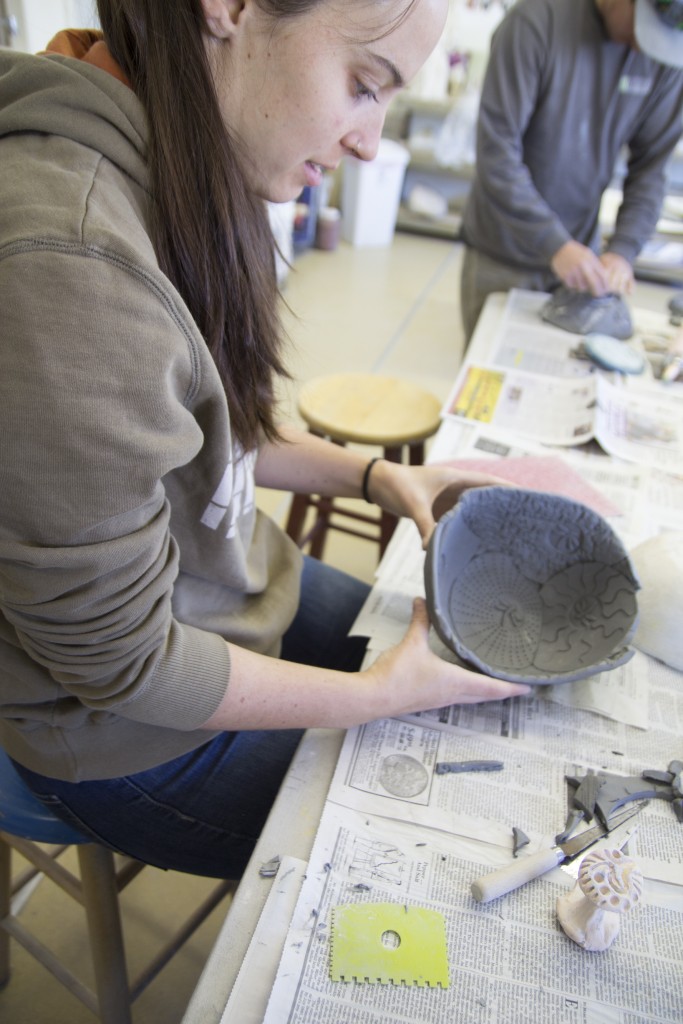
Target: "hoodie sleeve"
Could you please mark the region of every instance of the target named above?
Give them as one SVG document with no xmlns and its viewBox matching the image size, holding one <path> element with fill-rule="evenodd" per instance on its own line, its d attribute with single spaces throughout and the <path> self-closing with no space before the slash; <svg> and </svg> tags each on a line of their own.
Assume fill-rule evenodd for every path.
<svg viewBox="0 0 683 1024">
<path fill-rule="evenodd" d="M 87 708 L 111 712 L 134 720 L 182 730 L 196 729 L 213 713 L 227 688 L 230 670 L 229 647 L 221 637 L 175 620 L 171 599 L 179 564 L 178 550 L 169 527 L 170 513 L 163 477 L 192 460 L 203 444 L 203 434 L 189 406 L 198 386 L 197 337 L 160 276 L 147 273 L 121 256 L 86 243 L 35 239 L 9 246 L 0 262 L 0 301 L 3 311 L 3 340 L 0 374 L 0 433 L 3 438 L 2 483 L 0 487 L 0 573 L 2 613 L 15 632 L 18 644 L 61 688 Z"/>
</svg>

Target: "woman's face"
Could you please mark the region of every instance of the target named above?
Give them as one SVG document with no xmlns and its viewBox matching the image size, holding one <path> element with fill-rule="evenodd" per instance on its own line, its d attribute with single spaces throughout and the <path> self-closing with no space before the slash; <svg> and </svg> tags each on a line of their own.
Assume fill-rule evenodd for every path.
<svg viewBox="0 0 683 1024">
<path fill-rule="evenodd" d="M 319 185 L 324 171 L 336 168 L 344 155 L 355 150 L 364 160 L 375 157 L 388 104 L 399 89 L 413 78 L 435 46 L 443 30 L 449 0 L 416 0 L 407 16 L 395 27 L 394 19 L 406 8 L 408 0 L 382 0 L 374 3 L 357 0 L 323 0 L 301 16 L 272 19 L 258 5 L 258 0 L 204 0 L 207 17 L 207 46 L 224 120 L 243 150 L 247 179 L 257 195 L 278 203 L 297 197 L 305 185 Z M 222 21 L 209 15 L 208 9 L 225 12 Z"/>
</svg>

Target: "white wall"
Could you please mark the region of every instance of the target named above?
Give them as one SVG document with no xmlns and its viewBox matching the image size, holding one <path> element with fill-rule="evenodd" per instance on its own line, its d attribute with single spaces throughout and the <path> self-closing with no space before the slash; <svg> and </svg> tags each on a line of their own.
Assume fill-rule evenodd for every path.
<svg viewBox="0 0 683 1024">
<path fill-rule="evenodd" d="M 475 53 L 488 53 L 491 35 L 506 12 L 504 6 L 500 1 L 492 2 L 487 6 L 471 6 L 464 0 L 450 0 L 448 17 L 444 37 L 450 50 L 467 51 Z"/>
<path fill-rule="evenodd" d="M 11 42 L 14 48 L 27 52 L 34 53 L 43 49 L 49 40 L 61 29 L 71 27 L 92 27 L 97 25 L 94 0 L 5 0 L 8 15 L 16 20 L 18 33 Z"/>
</svg>

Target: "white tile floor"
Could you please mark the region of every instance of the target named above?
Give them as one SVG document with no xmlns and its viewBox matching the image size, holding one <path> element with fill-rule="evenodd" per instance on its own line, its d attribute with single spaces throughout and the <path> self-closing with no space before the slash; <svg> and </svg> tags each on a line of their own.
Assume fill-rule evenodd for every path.
<svg viewBox="0 0 683 1024">
<path fill-rule="evenodd" d="M 333 253 L 310 250 L 298 257 L 285 287 L 285 321 L 292 343 L 289 364 L 295 379 L 282 390 L 283 417 L 296 420 L 296 391 L 304 381 L 322 374 L 353 371 L 408 378 L 444 401 L 462 359 L 463 339 L 459 310 L 460 247 L 438 239 L 398 233 L 391 247 L 358 249 L 344 243 Z M 325 559 L 371 582 L 376 564 L 376 547 L 371 544 L 331 532 L 326 543 Z M 289 504 L 289 495 L 260 494 L 262 507 L 282 523 Z"/>
<path fill-rule="evenodd" d="M 401 233 L 387 249 L 355 249 L 343 243 L 334 253 L 311 250 L 298 257 L 285 289 L 285 318 L 291 342 L 289 364 L 295 378 L 282 392 L 283 415 L 295 416 L 296 390 L 305 379 L 324 373 L 353 370 L 408 377 L 444 400 L 462 359 L 462 340 L 458 294 L 461 251 L 456 244 Z M 132 975 L 137 973 L 152 952 L 155 939 L 164 933 L 173 916 L 200 902 L 212 882 L 148 869 L 123 894 L 124 924 Z M 13 976 L 0 995 L 0 1021 L 4 1024 L 94 1024 L 94 1016 L 13 942 Z M 225 913 L 224 902 L 134 1005 L 134 1024 L 175 1024 L 180 1020 Z M 49 883 L 41 882 L 21 912 L 74 967 L 88 972 L 88 955 L 81 910 Z M 376 547 L 368 542 L 335 534 L 328 544 L 326 559 L 370 581 L 376 564 Z M 639 284 L 634 301 L 649 308 L 664 310 L 673 289 Z M 290 498 L 284 493 L 258 492 L 261 506 L 283 522 Z"/>
</svg>

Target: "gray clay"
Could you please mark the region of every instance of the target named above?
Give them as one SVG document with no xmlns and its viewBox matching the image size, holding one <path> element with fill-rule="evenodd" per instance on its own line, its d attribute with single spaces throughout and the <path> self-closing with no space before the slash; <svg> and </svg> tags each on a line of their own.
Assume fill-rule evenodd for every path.
<svg viewBox="0 0 683 1024">
<path fill-rule="evenodd" d="M 683 572 L 683 531 L 669 531 L 649 539 L 634 548 L 629 555 L 640 580 L 642 588 L 639 601 L 639 619 L 638 630 L 634 637 L 634 646 L 679 671 L 683 671 L 683 630 L 679 627 L 683 617 L 683 588 L 680 583 Z"/>
<path fill-rule="evenodd" d="M 573 797 L 574 806 L 581 811 L 586 821 L 590 822 L 592 820 L 595 808 L 595 804 L 605 778 L 589 772 L 581 781 L 579 786 L 575 791 Z"/>
<path fill-rule="evenodd" d="M 613 776 L 606 773 L 602 773 L 603 782 L 595 803 L 595 813 L 601 823 L 606 827 L 610 828 L 610 819 L 617 811 L 628 803 L 640 800 L 661 799 L 672 802 L 675 797 L 671 786 L 660 786 L 654 783 L 649 783 L 641 777 L 631 777 Z"/>
<path fill-rule="evenodd" d="M 442 641 L 462 659 L 490 675 L 514 681 L 543 684 L 575 680 L 616 668 L 634 655 L 629 643 L 637 623 L 636 593 L 639 584 L 622 543 L 604 519 L 588 507 L 558 495 L 505 487 L 488 487 L 468 490 L 455 507 L 441 517 L 429 543 L 425 565 L 425 587 L 430 618 Z"/>
<path fill-rule="evenodd" d="M 435 771 L 438 775 L 451 773 L 480 772 L 485 771 L 487 772 L 503 770 L 505 764 L 501 761 L 491 760 L 474 760 L 470 761 L 444 762 L 437 762 L 435 765 Z"/>
<path fill-rule="evenodd" d="M 562 832 L 555 836 L 555 843 L 558 845 L 566 841 L 573 833 L 580 822 L 584 820 L 584 816 L 583 812 L 577 808 L 570 808 L 565 822 L 565 826 Z"/>
<path fill-rule="evenodd" d="M 517 856 L 518 852 L 530 842 L 529 838 L 521 828 L 515 826 L 513 829 L 513 856 Z"/>
<path fill-rule="evenodd" d="M 561 286 L 555 290 L 541 312 L 542 319 L 558 327 L 577 334 L 601 333 L 623 341 L 633 335 L 633 324 L 627 304 L 622 297 L 614 293 L 599 297 L 595 297 L 586 292 L 581 292 Z"/>
</svg>

